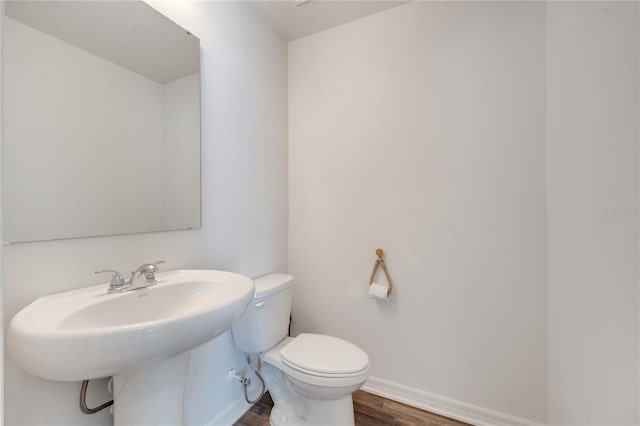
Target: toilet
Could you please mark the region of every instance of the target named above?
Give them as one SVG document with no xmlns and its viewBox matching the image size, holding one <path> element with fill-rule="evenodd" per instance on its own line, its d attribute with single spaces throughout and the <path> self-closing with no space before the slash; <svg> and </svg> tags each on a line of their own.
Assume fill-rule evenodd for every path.
<svg viewBox="0 0 640 426">
<path fill-rule="evenodd" d="M 255 280 L 255 295 L 249 306 L 231 329 L 236 348 L 246 353 L 260 354 L 262 362 L 261 374 L 274 402 L 269 422 L 274 426 L 295 425 L 354 425 L 352 393 L 361 387 L 369 376 L 370 363 L 367 354 L 355 345 L 339 338 L 324 335 L 303 333 L 293 338 L 288 336 L 292 297 L 292 275 L 274 273 Z"/>
</svg>

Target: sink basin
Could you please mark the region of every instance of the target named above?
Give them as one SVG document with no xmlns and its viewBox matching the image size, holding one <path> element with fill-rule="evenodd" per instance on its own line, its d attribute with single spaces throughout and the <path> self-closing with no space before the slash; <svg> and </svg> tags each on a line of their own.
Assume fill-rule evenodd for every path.
<svg viewBox="0 0 640 426">
<path fill-rule="evenodd" d="M 244 276 L 228 272 L 209 270 L 178 270 L 156 274 L 157 284 L 147 288 L 120 293 L 107 294 L 107 283 L 39 298 L 19 312 L 11 321 L 7 335 L 8 349 L 14 361 L 25 370 L 36 376 L 55 381 L 73 381 L 112 376 L 137 367 L 154 359 L 180 354 L 212 339 L 226 331 L 245 309 L 253 297 L 254 285 L 252 280 Z"/>
</svg>

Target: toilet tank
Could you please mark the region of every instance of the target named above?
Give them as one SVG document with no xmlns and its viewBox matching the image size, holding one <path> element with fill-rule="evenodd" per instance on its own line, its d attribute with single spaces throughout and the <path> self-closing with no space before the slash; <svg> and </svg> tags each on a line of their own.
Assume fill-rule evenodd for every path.
<svg viewBox="0 0 640 426">
<path fill-rule="evenodd" d="M 257 353 L 266 351 L 288 335 L 292 298 L 292 276 L 279 273 L 273 273 L 254 280 L 255 288 L 254 298 L 245 311 L 232 327 L 232 334 L 235 345 L 240 351 L 248 353 Z"/>
</svg>

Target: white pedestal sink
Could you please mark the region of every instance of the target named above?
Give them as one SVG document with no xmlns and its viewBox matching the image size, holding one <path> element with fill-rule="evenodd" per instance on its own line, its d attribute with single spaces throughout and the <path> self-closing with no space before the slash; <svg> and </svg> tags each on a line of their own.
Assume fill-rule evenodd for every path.
<svg viewBox="0 0 640 426">
<path fill-rule="evenodd" d="M 245 276 L 227 272 L 208 270 L 179 270 L 157 274 L 157 285 L 142 289 L 107 295 L 108 283 L 39 298 L 19 312 L 11 321 L 7 334 L 8 350 L 14 361 L 27 372 L 46 379 L 58 381 L 75 381 L 114 376 L 114 424 L 119 425 L 134 425 L 181 424 L 184 385 L 191 349 L 216 337 L 230 328 L 252 299 L 254 291 L 253 281 Z"/>
</svg>

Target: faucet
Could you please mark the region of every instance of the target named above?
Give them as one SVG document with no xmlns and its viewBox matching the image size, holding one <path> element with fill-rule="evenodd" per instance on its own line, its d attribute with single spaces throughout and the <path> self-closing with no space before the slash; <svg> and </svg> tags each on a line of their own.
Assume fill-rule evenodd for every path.
<svg viewBox="0 0 640 426">
<path fill-rule="evenodd" d="M 107 293 L 115 293 L 144 288 L 156 284 L 155 273 L 159 272 L 158 264 L 164 263 L 166 261 L 162 260 L 154 263 L 145 263 L 132 272 L 130 278 L 126 280 L 120 272 L 113 270 L 101 270 L 95 271 L 96 274 L 103 273 L 111 273 L 112 275 Z"/>
</svg>

